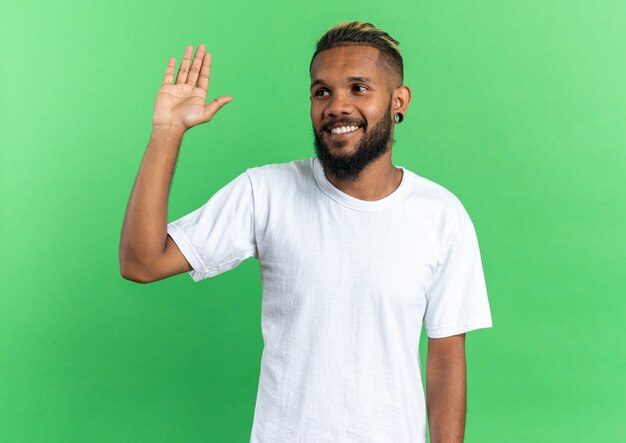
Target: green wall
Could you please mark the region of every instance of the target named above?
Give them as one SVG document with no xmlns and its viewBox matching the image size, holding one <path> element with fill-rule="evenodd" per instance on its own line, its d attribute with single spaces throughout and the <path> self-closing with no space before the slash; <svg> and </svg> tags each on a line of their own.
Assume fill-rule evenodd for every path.
<svg viewBox="0 0 626 443">
<path fill-rule="evenodd" d="M 125 208 L 150 133 L 153 104 L 169 57 L 181 58 L 185 45 L 205 43 L 214 56 L 209 98 L 228 94 L 235 98 L 210 123 L 193 128 L 185 135 L 170 195 L 169 221 L 192 211 L 247 167 L 314 156 L 309 110 L 308 65 L 316 39 L 335 22 L 356 19 L 371 21 L 399 40 L 413 97 L 404 123 L 397 128 L 393 162 L 445 186 L 461 199 L 474 222 L 481 249 L 494 326 L 467 334 L 468 404 L 466 443 L 593 442 L 626 441 L 624 354 L 626 235 L 626 3 L 622 1 L 424 1 L 298 2 L 143 2 L 118 0 L 100 3 L 72 1 L 14 3 L 0 6 L 0 134 L 1 257 L 0 270 L 0 442 L 247 442 L 252 422 L 262 348 L 260 328 L 261 285 L 258 262 L 251 259 L 229 272 L 195 284 L 187 274 L 143 286 L 124 280 L 118 272 L 118 245 Z M 425 360 L 425 336 L 420 350 Z"/>
</svg>

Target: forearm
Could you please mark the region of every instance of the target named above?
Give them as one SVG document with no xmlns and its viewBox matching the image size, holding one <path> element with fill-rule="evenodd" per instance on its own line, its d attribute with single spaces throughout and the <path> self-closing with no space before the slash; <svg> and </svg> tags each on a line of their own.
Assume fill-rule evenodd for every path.
<svg viewBox="0 0 626 443">
<path fill-rule="evenodd" d="M 141 268 L 159 257 L 164 251 L 167 235 L 167 209 L 169 192 L 177 158 L 184 133 L 181 128 L 155 127 L 152 132 L 148 146 L 144 154 L 128 203 L 122 229 L 120 244 L 120 269 L 123 274 L 134 274 L 141 272 Z"/>
<path fill-rule="evenodd" d="M 427 362 L 427 386 L 426 399 L 431 443 L 463 443 L 466 414 L 466 368 L 465 359 L 445 360 L 436 360 L 429 358 Z"/>
</svg>

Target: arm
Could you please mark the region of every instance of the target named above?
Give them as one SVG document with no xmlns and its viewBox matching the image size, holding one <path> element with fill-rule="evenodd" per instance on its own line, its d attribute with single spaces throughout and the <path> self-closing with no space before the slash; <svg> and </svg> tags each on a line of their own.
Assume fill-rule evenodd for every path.
<svg viewBox="0 0 626 443">
<path fill-rule="evenodd" d="M 442 338 L 428 338 L 427 367 L 426 372 L 427 386 L 426 401 L 431 443 L 462 443 L 464 438 L 466 411 L 466 371 L 465 348 L 465 334 Z"/>
<path fill-rule="evenodd" d="M 161 278 L 183 272 L 191 267 L 173 241 L 166 233 L 168 197 L 175 164 L 184 132 L 176 128 L 154 128 L 133 187 L 126 211 L 120 242 L 120 273 L 126 279 L 142 283 L 153 281 L 152 272 L 156 272 Z"/>
<path fill-rule="evenodd" d="M 208 122 L 221 107 L 231 101 L 232 97 L 219 97 L 206 105 L 206 95 L 210 73 L 211 54 L 205 52 L 204 44 L 199 46 L 190 70 L 192 47 L 187 45 L 175 84 L 171 84 L 174 79 L 175 58 L 170 58 L 155 104 L 152 133 L 130 196 L 122 228 L 119 253 L 121 275 L 128 280 L 145 283 L 161 279 L 190 270 L 191 267 L 174 242 L 167 234 L 167 209 L 169 192 L 175 165 L 184 133 L 187 129 L 201 123 Z"/>
</svg>

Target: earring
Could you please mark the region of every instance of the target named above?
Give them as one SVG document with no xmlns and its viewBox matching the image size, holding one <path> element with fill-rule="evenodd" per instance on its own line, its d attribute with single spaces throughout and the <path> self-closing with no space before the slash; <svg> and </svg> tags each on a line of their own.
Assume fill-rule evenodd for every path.
<svg viewBox="0 0 626 443">
<path fill-rule="evenodd" d="M 402 113 L 399 112 L 394 114 L 394 121 L 397 123 L 401 123 L 403 121 L 404 117 Z"/>
</svg>

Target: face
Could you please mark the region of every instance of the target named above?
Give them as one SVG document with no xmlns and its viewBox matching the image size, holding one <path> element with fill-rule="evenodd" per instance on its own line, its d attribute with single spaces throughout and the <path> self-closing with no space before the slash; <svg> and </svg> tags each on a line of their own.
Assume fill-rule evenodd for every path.
<svg viewBox="0 0 626 443">
<path fill-rule="evenodd" d="M 379 50 L 373 47 L 358 45 L 338 47 L 322 51 L 314 59 L 311 68 L 311 117 L 313 126 L 316 153 L 326 173 L 331 175 L 338 180 L 355 180 L 368 165 L 390 150 L 392 138 L 392 92 L 387 71 L 378 62 Z"/>
</svg>

